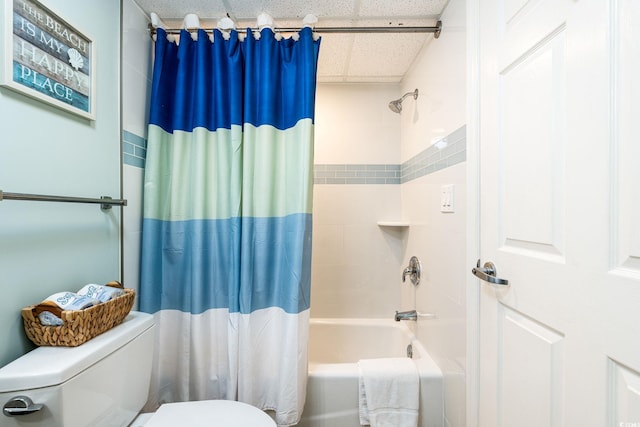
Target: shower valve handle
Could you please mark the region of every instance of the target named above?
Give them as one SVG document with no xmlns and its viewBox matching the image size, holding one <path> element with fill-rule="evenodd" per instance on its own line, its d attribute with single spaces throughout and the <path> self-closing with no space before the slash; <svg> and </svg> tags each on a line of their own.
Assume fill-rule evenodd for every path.
<svg viewBox="0 0 640 427">
<path fill-rule="evenodd" d="M 402 278 L 402 282 L 406 282 L 406 276 L 409 275 L 411 281 L 414 285 L 418 285 L 420 281 L 421 269 L 421 265 L 417 257 L 413 256 L 410 259 L 409 266 L 403 270 Z"/>
<path fill-rule="evenodd" d="M 410 267 L 406 267 L 404 271 L 403 270 L 402 278 L 402 282 L 404 282 L 406 281 L 406 277 L 407 275 L 411 275 L 414 273 L 414 269 Z"/>
</svg>

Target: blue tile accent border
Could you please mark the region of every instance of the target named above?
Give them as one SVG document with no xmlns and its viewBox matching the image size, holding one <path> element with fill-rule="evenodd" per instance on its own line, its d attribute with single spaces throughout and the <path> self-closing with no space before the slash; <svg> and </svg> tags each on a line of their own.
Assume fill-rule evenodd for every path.
<svg viewBox="0 0 640 427">
<path fill-rule="evenodd" d="M 386 184 L 398 185 L 466 161 L 466 125 L 456 130 L 449 135 L 439 140 L 429 147 L 401 164 L 314 164 L 314 184 L 375 184 L 379 185 Z M 123 130 L 122 138 L 124 163 L 139 168 L 145 168 L 147 140 L 129 131 Z"/>
<path fill-rule="evenodd" d="M 123 130 L 122 136 L 123 162 L 128 165 L 140 168 L 145 168 L 147 140 L 144 138 L 130 132 Z"/>
<path fill-rule="evenodd" d="M 401 184 L 466 161 L 466 125 L 456 130 L 449 135 L 437 141 L 432 145 L 415 156 L 401 164 L 314 164 L 314 184 Z"/>
<path fill-rule="evenodd" d="M 401 174 L 400 165 L 394 164 L 342 164 L 338 165 L 332 164 L 314 164 L 314 184 L 400 184 Z"/>
<path fill-rule="evenodd" d="M 466 161 L 466 124 L 447 136 L 437 141 L 432 145 L 407 161 L 403 162 L 402 167 L 402 171 L 401 182 L 404 183 L 460 163 Z"/>
</svg>

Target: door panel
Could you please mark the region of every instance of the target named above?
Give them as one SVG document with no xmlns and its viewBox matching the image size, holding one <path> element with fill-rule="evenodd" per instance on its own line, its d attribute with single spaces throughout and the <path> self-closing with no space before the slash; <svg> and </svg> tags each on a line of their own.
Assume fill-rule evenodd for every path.
<svg viewBox="0 0 640 427">
<path fill-rule="evenodd" d="M 636 278 L 640 278 L 640 196 L 640 169 L 637 164 L 640 157 L 640 145 L 637 139 L 637 122 L 640 115 L 640 105 L 637 97 L 640 92 L 640 83 L 637 78 L 640 74 L 640 3 L 636 0 L 621 0 L 614 13 L 615 31 L 613 35 L 613 66 L 612 75 L 614 88 L 613 95 L 613 119 L 614 123 L 612 139 L 614 154 L 614 170 L 618 170 L 613 179 L 615 200 L 612 210 L 612 217 L 616 219 L 613 239 L 617 242 L 613 268 L 620 274 L 629 275 Z"/>
<path fill-rule="evenodd" d="M 640 3 L 636 0 L 477 0 L 480 18 L 479 51 L 480 259 L 496 263 L 496 276 L 510 281 L 508 287 L 479 282 L 479 425 L 485 427 L 536 426 L 617 427 L 640 426 L 640 241 L 640 61 Z"/>
<path fill-rule="evenodd" d="M 500 381 L 499 400 L 502 404 L 501 425 L 509 426 L 536 427 L 548 425 L 561 427 L 562 418 L 562 403 L 563 351 L 563 335 L 546 326 L 503 305 L 499 305 L 499 352 L 502 362 L 498 374 Z"/>
<path fill-rule="evenodd" d="M 564 115 L 565 103 L 564 32 L 557 32 L 532 49 L 528 49 L 500 74 L 498 99 L 500 115 L 501 131 L 498 138 L 503 154 L 500 159 L 505 189 L 501 203 L 503 207 L 500 225 L 504 227 L 505 245 L 508 249 L 536 252 L 543 256 L 563 254 L 564 237 L 564 171 L 565 116 Z"/>
<path fill-rule="evenodd" d="M 500 68 L 504 69 L 510 64 L 514 63 L 526 51 L 533 48 L 544 40 L 550 35 L 556 33 L 565 26 L 566 18 L 574 2 L 570 0 L 530 0 L 525 2 L 520 0 L 503 0 L 496 7 L 498 26 L 498 33 L 500 48 Z"/>
<path fill-rule="evenodd" d="M 612 397 L 612 405 L 610 413 L 610 425 L 615 426 L 628 427 L 624 424 L 628 423 L 629 427 L 633 425 L 630 420 L 636 420 L 640 419 L 640 374 L 620 364 L 613 360 L 610 360 L 610 373 L 611 379 L 610 384 L 610 394 Z"/>
</svg>

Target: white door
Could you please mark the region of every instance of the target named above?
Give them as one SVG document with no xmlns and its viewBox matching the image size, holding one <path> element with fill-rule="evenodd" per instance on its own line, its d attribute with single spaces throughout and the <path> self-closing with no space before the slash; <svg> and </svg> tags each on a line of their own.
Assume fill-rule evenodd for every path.
<svg viewBox="0 0 640 427">
<path fill-rule="evenodd" d="M 480 292 L 478 425 L 485 427 L 640 427 L 640 0 L 473 0 L 479 13 L 479 70 L 480 248 L 481 262 L 494 262 L 497 277 L 508 280 L 508 286 L 478 281 Z"/>
</svg>

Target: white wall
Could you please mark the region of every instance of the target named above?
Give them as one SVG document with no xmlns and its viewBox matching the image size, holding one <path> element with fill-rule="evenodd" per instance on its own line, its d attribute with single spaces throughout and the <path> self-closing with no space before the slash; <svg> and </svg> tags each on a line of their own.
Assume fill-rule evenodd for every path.
<svg viewBox="0 0 640 427">
<path fill-rule="evenodd" d="M 445 407 L 447 426 L 464 427 L 465 389 L 464 383 L 466 330 L 465 278 L 471 267 L 465 264 L 466 243 L 466 161 L 402 184 L 402 213 L 411 224 L 406 243 L 405 264 L 413 254 L 421 260 L 423 271 L 422 283 L 413 289 L 409 286 L 402 286 L 402 303 L 404 308 L 414 307 L 420 312 L 436 313 L 436 319 L 419 319 L 416 326 L 417 337 L 425 344 L 445 375 Z M 440 38 L 427 44 L 402 82 L 402 93 L 419 88 L 419 100 L 407 99 L 401 125 L 402 160 L 406 161 L 435 142 L 466 124 L 466 90 L 465 0 L 451 0 L 442 17 L 443 29 Z M 440 212 L 440 195 L 442 185 L 455 184 L 455 213 Z"/>
<path fill-rule="evenodd" d="M 400 267 L 404 236 L 400 231 L 378 227 L 376 221 L 397 219 L 401 217 L 400 184 L 344 184 L 317 184 L 314 188 L 313 227 L 312 296 L 311 311 L 312 317 L 392 317 L 399 304 Z M 397 97 L 398 84 L 318 84 L 315 129 L 315 164 L 342 166 L 349 170 L 353 165 L 364 166 L 400 163 L 399 116 L 386 108 L 389 101 Z"/>
<path fill-rule="evenodd" d="M 142 212 L 144 164 L 146 142 L 150 92 L 152 72 L 152 43 L 147 30 L 148 18 L 132 0 L 123 0 L 123 124 L 123 147 L 124 151 L 123 176 L 124 196 L 129 200 L 124 217 L 124 282 L 128 288 L 139 290 L 140 255 L 142 222 Z"/>
<path fill-rule="evenodd" d="M 97 198 L 104 195 L 120 198 L 120 35 L 120 2 L 90 2 L 75 0 L 47 0 L 47 6 L 92 40 L 95 46 L 96 120 L 90 121 L 4 88 L 0 88 L 0 115 L 2 119 L 2 137 L 0 141 L 0 188 L 4 191 Z M 12 201 L 1 201 L 0 206 L 0 326 L 0 367 L 33 348 L 24 335 L 20 311 L 22 307 L 37 303 L 55 292 L 78 289 L 88 283 L 105 283 L 120 277 L 119 249 L 120 209 L 116 208 L 104 214 L 97 205 Z"/>
</svg>

